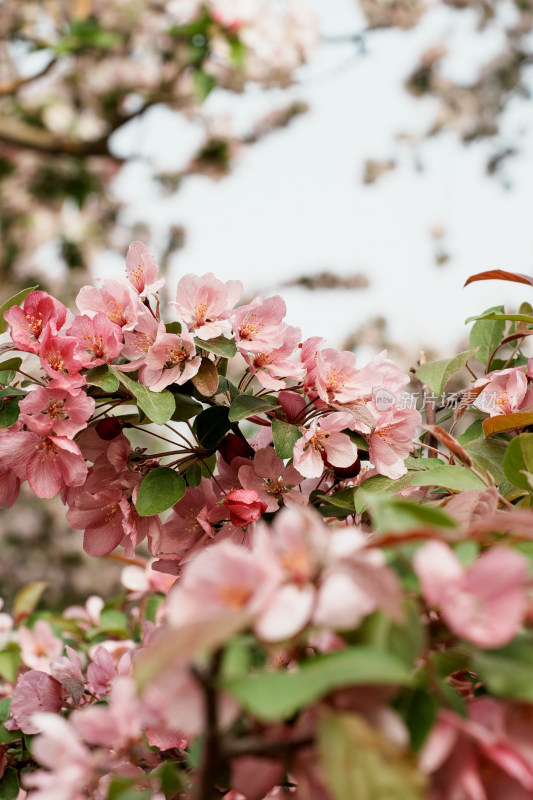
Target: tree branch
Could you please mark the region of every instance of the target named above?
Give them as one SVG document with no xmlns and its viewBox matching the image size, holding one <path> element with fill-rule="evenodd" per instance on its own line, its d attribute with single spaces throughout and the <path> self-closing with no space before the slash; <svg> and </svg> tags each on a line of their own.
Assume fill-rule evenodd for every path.
<svg viewBox="0 0 533 800">
<path fill-rule="evenodd" d="M 200 682 L 204 691 L 205 715 L 205 737 L 199 776 L 199 784 L 197 794 L 197 800 L 212 800 L 216 781 L 219 774 L 222 759 L 218 727 L 217 691 L 215 685 L 215 681 L 219 671 L 223 652 L 219 650 L 212 657 L 208 670 L 204 673 L 197 673 L 196 677 Z"/>
<path fill-rule="evenodd" d="M 56 59 L 52 58 L 44 68 L 36 74 L 29 76 L 17 78 L 0 86 L 0 96 L 3 96 L 13 94 L 22 87 L 46 75 L 56 63 Z"/>
</svg>

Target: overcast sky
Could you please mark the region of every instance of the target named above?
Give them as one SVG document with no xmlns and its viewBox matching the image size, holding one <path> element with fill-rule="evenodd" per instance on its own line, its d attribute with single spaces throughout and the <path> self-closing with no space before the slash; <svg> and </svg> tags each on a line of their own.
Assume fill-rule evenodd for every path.
<svg viewBox="0 0 533 800">
<path fill-rule="evenodd" d="M 441 10 L 428 16 L 413 32 L 381 31 L 369 36 L 366 55 L 360 56 L 353 44 L 322 45 L 314 61 L 300 73 L 300 84 L 288 91 L 291 97 L 307 99 L 312 109 L 287 128 L 244 151 L 232 175 L 217 183 L 203 177 L 190 178 L 172 199 L 156 206 L 148 189 L 143 191 L 143 166 L 129 168 L 118 187 L 157 228 L 171 222 L 186 226 L 187 244 L 174 261 L 175 281 L 181 274 L 213 271 L 220 279 L 240 278 L 248 289 L 277 293 L 279 284 L 289 277 L 331 269 L 343 274 L 365 272 L 371 284 L 367 290 L 311 293 L 296 289 L 284 289 L 289 323 L 301 326 L 304 336 L 323 335 L 336 346 L 359 325 L 379 314 L 387 317 L 394 340 L 411 345 L 432 345 L 449 355 L 465 332 L 464 319 L 502 301 L 514 306 L 530 298 L 527 288 L 492 281 L 461 288 L 468 275 L 492 267 L 533 274 L 532 178 L 533 152 L 525 136 L 519 141 L 525 152 L 508 170 L 513 184 L 511 192 L 483 173 L 491 143 L 463 148 L 451 133 L 432 140 L 421 152 L 424 172 L 417 172 L 408 151 L 393 142 L 396 132 L 423 132 L 431 118 L 431 103 L 416 101 L 407 95 L 401 85 L 424 47 L 449 34 L 455 44 L 446 66 L 455 77 L 468 78 L 482 61 L 499 51 L 500 34 L 476 36 L 474 16 Z M 162 169 L 183 167 L 200 141 L 200 129 L 170 113 L 155 108 L 147 118 L 125 130 L 117 146 L 155 158 Z M 208 100 L 207 112 L 230 114 L 238 130 L 245 130 L 255 117 L 288 99 L 287 92 L 251 90 L 241 97 L 217 90 Z M 353 0 L 313 0 L 325 34 L 353 33 L 365 27 Z M 364 159 L 392 157 L 399 161 L 399 167 L 369 188 L 361 183 Z M 446 230 L 445 246 L 452 259 L 443 267 L 436 266 L 430 229 L 437 225 Z M 520 103 L 513 109 L 504 125 L 512 132 L 531 119 L 532 104 Z"/>
</svg>

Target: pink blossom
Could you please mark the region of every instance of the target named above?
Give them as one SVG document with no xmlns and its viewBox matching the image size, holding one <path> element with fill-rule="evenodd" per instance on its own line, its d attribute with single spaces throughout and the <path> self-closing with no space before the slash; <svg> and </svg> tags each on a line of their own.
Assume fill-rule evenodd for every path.
<svg viewBox="0 0 533 800">
<path fill-rule="evenodd" d="M 202 477 L 199 488 L 187 487 L 184 497 L 173 506 L 172 513 L 163 526 L 161 542 L 159 550 L 159 554 L 175 554 L 187 560 L 198 550 L 202 548 L 214 535 L 213 525 L 208 518 L 209 513 L 217 503 L 217 498 L 214 491 L 212 482 Z"/>
<path fill-rule="evenodd" d="M 414 556 L 413 566 L 421 582 L 423 595 L 428 603 L 439 608 L 446 623 L 455 634 L 483 648 L 496 648 L 507 644 L 518 632 L 526 610 L 525 582 L 527 577 L 528 563 L 524 556 L 508 548 L 501 546 L 494 547 L 479 557 L 475 563 L 465 570 L 449 546 L 433 540 L 420 548 Z"/>
<path fill-rule="evenodd" d="M 357 402 L 369 398 L 374 388 L 382 383 L 382 376 L 378 369 L 371 363 L 361 369 L 355 369 L 356 355 L 349 351 L 340 352 L 331 348 L 326 348 L 318 352 L 316 363 L 317 370 L 316 389 L 323 402 L 344 404 Z"/>
<path fill-rule="evenodd" d="M 53 434 L 57 436 L 64 436 L 72 439 L 80 431 L 86 427 L 87 421 L 95 411 L 95 400 L 84 392 L 79 390 L 72 393 L 65 389 L 35 386 L 20 403 L 20 409 L 23 420 L 30 430 L 42 436 Z"/>
<path fill-rule="evenodd" d="M 84 788 L 90 781 L 95 764 L 90 750 L 84 745 L 72 724 L 61 716 L 50 713 L 39 713 L 34 716 L 35 726 L 43 733 L 32 742 L 32 753 L 37 761 L 50 771 L 40 770 L 24 774 L 24 785 L 31 790 L 31 797 L 35 800 L 80 800 L 87 796 Z"/>
<path fill-rule="evenodd" d="M 525 400 L 528 387 L 527 379 L 525 374 L 524 367 L 513 368 L 495 371 L 477 381 L 475 385 L 488 382 L 488 384 L 474 401 L 474 405 L 491 416 L 513 413 L 518 410 Z"/>
<path fill-rule="evenodd" d="M 148 297 L 151 293 L 156 293 L 159 289 L 165 283 L 165 279 L 157 279 L 159 268 L 156 263 L 154 255 L 148 251 L 147 247 L 141 241 L 133 241 L 129 246 L 126 258 L 126 272 L 128 280 L 138 294 L 140 298 Z"/>
<path fill-rule="evenodd" d="M 306 401 L 302 395 L 294 391 L 280 391 L 278 395 L 278 401 L 285 415 L 285 420 L 289 423 L 302 424 L 305 417 L 306 405 Z"/>
<path fill-rule="evenodd" d="M 231 522 L 237 527 L 245 527 L 260 518 L 262 514 L 266 511 L 267 504 L 259 499 L 259 495 L 255 490 L 237 489 L 228 493 L 223 500 L 223 504 L 229 512 Z"/>
<path fill-rule="evenodd" d="M 285 335 L 286 326 L 282 321 L 286 313 L 286 305 L 282 298 L 277 295 L 263 300 L 259 295 L 250 304 L 240 307 L 232 314 L 231 319 L 232 326 L 235 333 L 237 343 L 240 350 L 255 353 L 267 353 L 282 346 Z"/>
<path fill-rule="evenodd" d="M 272 562 L 260 562 L 252 552 L 229 541 L 222 541 L 202 551 L 185 566 L 181 579 L 170 591 L 167 597 L 168 618 L 172 625 L 177 625 L 211 617 L 223 611 L 241 612 L 253 618 L 266 604 L 280 580 L 280 570 Z"/>
<path fill-rule="evenodd" d="M 369 434 L 367 433 L 369 444 L 369 459 L 379 473 L 393 479 L 400 477 L 408 471 L 405 465 L 405 459 L 414 448 L 414 440 L 417 427 L 421 425 L 422 418 L 417 409 L 393 407 L 384 411 L 379 410 L 373 402 L 368 402 L 367 406 L 375 418 L 377 427 Z M 370 429 L 364 424 L 355 419 L 353 427 L 365 433 Z"/>
<path fill-rule="evenodd" d="M 321 349 L 321 346 L 325 340 L 321 337 L 310 337 L 303 342 L 301 350 L 301 361 L 306 371 L 305 387 L 306 393 L 315 389 L 317 381 L 318 373 L 317 359 Z"/>
<path fill-rule="evenodd" d="M 9 730 L 15 730 L 19 729 L 28 734 L 38 733 L 40 729 L 33 717 L 39 711 L 59 712 L 63 704 L 61 684 L 47 673 L 36 670 L 30 670 L 19 677 L 13 693 L 10 709 L 12 719 L 5 723 L 5 727 Z"/>
<path fill-rule="evenodd" d="M 70 719 L 75 729 L 89 744 L 116 749 L 122 749 L 139 740 L 143 732 L 143 720 L 141 704 L 136 695 L 136 685 L 132 678 L 126 677 L 119 677 L 114 680 L 109 699 L 109 706 L 90 706 L 73 712 Z"/>
<path fill-rule="evenodd" d="M 117 365 L 117 368 L 127 371 L 126 366 L 130 370 L 137 369 L 144 365 L 147 353 L 156 340 L 158 333 L 164 334 L 166 331 L 164 323 L 158 323 L 152 314 L 146 310 L 139 312 L 135 326 L 132 330 L 124 330 L 124 344 L 122 348 L 121 355 L 128 359 L 133 363 L 131 365 Z"/>
<path fill-rule="evenodd" d="M 290 326 L 286 326 L 284 340 L 281 346 L 268 352 L 262 352 L 251 356 L 244 350 L 243 355 L 249 366 L 250 373 L 255 375 L 261 385 L 270 390 L 277 390 L 286 388 L 286 381 L 279 378 L 288 378 L 298 381 L 304 377 L 305 373 L 303 365 L 290 359 L 301 338 L 300 329 Z"/>
<path fill-rule="evenodd" d="M 50 662 L 62 655 L 63 649 L 63 643 L 61 639 L 55 636 L 49 623 L 44 620 L 38 620 L 31 630 L 25 627 L 19 628 L 19 642 L 21 649 L 21 658 L 24 664 L 32 669 L 41 671 L 50 674 Z"/>
<path fill-rule="evenodd" d="M 284 462 L 276 454 L 274 448 L 266 447 L 256 451 L 253 461 L 253 465 L 244 465 L 239 468 L 238 476 L 240 482 L 244 489 L 253 490 L 257 493 L 259 500 L 266 504 L 266 512 L 272 512 L 277 510 L 281 500 L 287 505 L 300 505 L 306 502 L 305 495 L 296 488 L 303 480 L 302 476 L 292 465 L 285 467 Z"/>
<path fill-rule="evenodd" d="M 208 340 L 231 330 L 231 324 L 228 319 L 229 313 L 241 296 L 243 288 L 241 281 L 229 281 L 225 283 L 215 278 L 212 272 L 199 277 L 191 274 L 184 275 L 180 280 L 177 287 L 177 299 L 175 304 L 182 319 L 187 323 L 189 330 L 194 332 L 201 340 Z"/>
<path fill-rule="evenodd" d="M 62 656 L 51 662 L 50 671 L 53 677 L 60 682 L 66 691 L 72 698 L 75 703 L 79 702 L 83 694 L 85 686 L 85 681 L 83 676 L 81 659 L 77 652 L 66 644 L 66 656 Z"/>
<path fill-rule="evenodd" d="M 81 313 L 93 317 L 100 313 L 105 314 L 110 322 L 127 330 L 134 328 L 141 305 L 140 300 L 127 285 L 115 280 L 103 280 L 100 288 L 89 286 L 83 286 L 76 298 L 76 303 Z"/>
<path fill-rule="evenodd" d="M 420 755 L 420 769 L 431 776 L 431 800 L 453 800 L 459 797 L 493 800 L 504 798 L 526 800 L 533 791 L 533 764 L 530 751 L 530 736 L 525 740 L 514 734 L 513 723 L 520 713 L 520 708 L 514 709 L 490 697 L 479 697 L 470 703 L 466 719 L 446 709 L 441 709 L 437 723 L 432 729 Z"/>
<path fill-rule="evenodd" d="M 85 364 L 82 346 L 77 338 L 53 335 L 51 327 L 47 327 L 42 335 L 39 353 L 42 367 L 53 380 L 49 383 L 52 388 L 72 390 L 86 384 L 86 378 L 78 374 Z"/>
<path fill-rule="evenodd" d="M 11 327 L 11 338 L 19 350 L 38 353 L 40 348 L 40 340 L 45 329 L 48 325 L 53 335 L 57 335 L 65 322 L 67 310 L 64 305 L 45 292 L 36 291 L 29 294 L 25 299 L 23 309 L 19 306 L 15 306 L 6 311 L 4 317 Z"/>
<path fill-rule="evenodd" d="M 0 466 L 12 468 L 21 480 L 27 480 L 34 493 L 40 498 L 50 498 L 55 496 L 65 484 L 69 486 L 79 486 L 83 484 L 87 476 L 88 469 L 77 444 L 64 436 L 55 436 L 41 437 L 31 431 L 12 431 L 0 438 Z"/>
<path fill-rule="evenodd" d="M 67 520 L 74 529 L 84 530 L 84 549 L 90 555 L 97 557 L 106 555 L 116 548 L 132 531 L 129 503 L 119 487 L 105 489 L 94 493 L 87 491 L 80 494 L 74 505 L 70 507 L 67 513 Z"/>
<path fill-rule="evenodd" d="M 20 479 L 11 468 L 0 466 L 0 509 L 4 506 L 11 508 L 18 498 L 20 490 Z"/>
<path fill-rule="evenodd" d="M 347 434 L 341 433 L 344 429 L 352 427 L 354 419 L 352 415 L 346 412 L 336 412 L 312 421 L 308 429 L 304 431 L 303 435 L 296 443 L 294 447 L 294 464 L 297 470 L 304 476 L 308 478 L 320 477 L 324 469 L 324 457 L 332 466 L 345 467 L 351 466 L 357 457 L 357 447 L 351 441 Z"/>
<path fill-rule="evenodd" d="M 198 372 L 201 364 L 201 358 L 196 355 L 196 347 L 192 338 L 184 328 L 181 334 L 175 334 L 158 332 L 155 342 L 148 351 L 145 361 L 146 368 L 142 375 L 142 380 L 152 391 L 159 392 L 172 383 L 180 385 L 184 384 Z"/>
<path fill-rule="evenodd" d="M 93 658 L 87 669 L 87 680 L 89 690 L 99 699 L 109 694 L 111 683 L 115 675 L 115 665 L 112 657 L 108 650 L 102 646 L 98 646 L 93 655 Z"/>
<path fill-rule="evenodd" d="M 79 315 L 75 317 L 73 322 L 66 332 L 67 335 L 76 338 L 85 351 L 84 360 L 84 366 L 94 367 L 111 361 L 119 356 L 122 345 L 122 330 L 119 325 L 110 322 L 106 314 L 98 312 L 95 316 Z"/>
</svg>

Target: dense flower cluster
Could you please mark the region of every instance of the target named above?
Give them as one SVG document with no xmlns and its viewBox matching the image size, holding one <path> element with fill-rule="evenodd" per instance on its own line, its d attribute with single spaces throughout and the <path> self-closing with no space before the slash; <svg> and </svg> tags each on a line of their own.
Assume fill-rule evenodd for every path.
<svg viewBox="0 0 533 800">
<path fill-rule="evenodd" d="M 14 615 L 0 613 L 0 719 L 0 795 L 21 800 L 170 800 L 175 799 L 276 800 L 286 797 L 338 800 L 350 796 L 352 786 L 366 785 L 371 800 L 430 797 L 434 800 L 526 798 L 533 796 L 533 761 L 529 744 L 533 706 L 529 675 L 532 647 L 533 436 L 532 363 L 516 349 L 501 363 L 499 349 L 526 339 L 533 317 L 486 312 L 472 327 L 471 350 L 452 360 L 420 365 L 416 376 L 434 396 L 467 361 L 487 368 L 461 396 L 451 429 L 423 424 L 419 411 L 400 402 L 409 379 L 382 352 L 360 367 L 352 353 L 329 348 L 318 336 L 301 342 L 300 331 L 286 323 L 282 297 L 258 297 L 240 307 L 241 283 L 187 275 L 178 282 L 175 305 L 179 320 L 162 320 L 157 263 L 143 243 L 133 242 L 127 254 L 125 278 L 80 289 L 75 316 L 46 292 L 30 291 L 7 302 L 4 319 L 10 334 L 1 362 L 0 501 L 15 504 L 23 481 L 42 499 L 61 494 L 71 526 L 84 531 L 84 548 L 95 557 L 124 546 L 123 596 L 108 603 L 96 596 L 58 615 L 37 610 L 42 585 L 27 586 L 14 601 Z M 452 435 L 467 416 L 475 417 L 459 436 Z"/>
</svg>

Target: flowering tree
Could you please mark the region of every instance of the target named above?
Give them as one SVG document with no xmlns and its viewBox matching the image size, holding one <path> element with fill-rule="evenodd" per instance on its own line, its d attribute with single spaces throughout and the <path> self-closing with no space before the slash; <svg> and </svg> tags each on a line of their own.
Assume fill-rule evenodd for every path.
<svg viewBox="0 0 533 800">
<path fill-rule="evenodd" d="M 96 558 L 123 547 L 125 596 L 106 603 L 98 595 L 57 615 L 37 609 L 43 585 L 28 585 L 16 598 L 12 614 L 1 613 L 0 795 L 7 800 L 138 800 L 182 798 L 256 800 L 288 797 L 339 800 L 361 794 L 373 800 L 396 798 L 529 797 L 533 794 L 531 655 L 533 651 L 531 604 L 533 365 L 520 351 L 533 326 L 530 304 L 511 315 L 499 306 L 474 319 L 468 351 L 417 369 L 428 425 L 405 388 L 410 380 L 382 352 L 364 366 L 315 337 L 301 342 L 300 331 L 286 323 L 283 299 L 258 297 L 240 307 L 241 282 L 221 282 L 212 274 L 180 278 L 174 303 L 179 320 L 164 321 L 157 262 L 142 242 L 132 242 L 126 258 L 126 278 L 80 289 L 75 315 L 48 293 L 30 288 L 3 304 L 1 323 L 10 333 L 1 364 L 0 498 L 4 505 L 16 504 L 21 482 L 42 499 L 61 494 L 71 527 L 84 531 L 84 549 Z M 498 278 L 533 286 L 533 278 L 497 271 L 474 276 L 471 281 Z M 453 396 L 445 390 L 460 369 L 471 373 L 472 384 Z"/>
<path fill-rule="evenodd" d="M 0 200 L 3 208 L 0 267 L 3 282 L 13 281 L 21 271 L 39 273 L 38 247 L 53 241 L 66 267 L 84 272 L 96 251 L 121 244 L 120 205 L 110 183 L 127 159 L 117 150 L 114 134 L 158 104 L 201 121 L 200 105 L 216 85 L 239 93 L 250 81 L 264 87 L 289 85 L 298 66 L 309 57 L 317 38 L 316 23 L 304 3 L 296 0 L 280 3 L 264 0 L 252 3 L 223 0 L 76 0 L 67 4 L 56 0 L 3 0 L 0 17 Z M 183 174 L 198 172 L 225 174 L 237 141 L 210 126 L 204 144 Z M 297 105 L 257 129 L 256 138 L 273 126 L 283 124 L 302 108 Z M 174 249 L 179 238 L 171 233 L 167 249 Z M 161 176 L 163 187 L 178 178 Z"/>
</svg>

